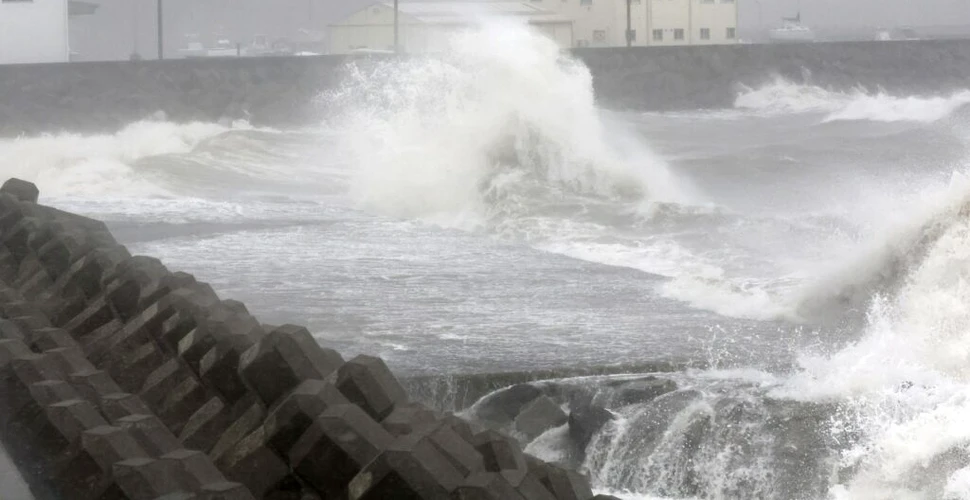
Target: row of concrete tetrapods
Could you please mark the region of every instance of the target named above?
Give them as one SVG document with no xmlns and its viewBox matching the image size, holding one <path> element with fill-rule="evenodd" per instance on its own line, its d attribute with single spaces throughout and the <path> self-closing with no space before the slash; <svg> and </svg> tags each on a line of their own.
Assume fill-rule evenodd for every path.
<svg viewBox="0 0 970 500">
<path fill-rule="evenodd" d="M 588 500 L 595 497 L 584 476 L 524 454 L 515 439 L 413 403 L 381 359 L 362 355 L 346 362 L 337 351 L 321 347 L 304 327 L 261 325 L 240 302 L 219 299 L 209 286 L 184 273 L 170 272 L 156 259 L 131 255 L 115 241 L 103 223 L 37 204 L 38 190 L 32 183 L 10 178 L 0 191 L 0 438 L 37 499 L 393 499 Z"/>
</svg>

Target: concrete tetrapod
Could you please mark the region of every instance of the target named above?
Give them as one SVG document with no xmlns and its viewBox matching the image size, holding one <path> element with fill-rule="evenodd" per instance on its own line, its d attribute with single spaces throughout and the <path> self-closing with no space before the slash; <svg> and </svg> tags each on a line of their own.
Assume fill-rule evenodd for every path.
<svg viewBox="0 0 970 500">
<path fill-rule="evenodd" d="M 345 491 L 349 482 L 370 462 L 391 445 L 393 438 L 356 405 L 348 404 L 333 406 L 314 420 L 292 449 L 289 456 L 290 465 L 298 475 L 325 498 L 333 498 Z"/>
<path fill-rule="evenodd" d="M 12 180 L 0 187 L 0 392 L 0 438 L 39 500 L 67 498 L 268 499 L 377 499 L 588 500 L 593 496 L 584 477 L 525 455 L 515 439 L 409 401 L 404 388 L 380 358 L 362 355 L 345 362 L 339 353 L 321 346 L 307 329 L 294 325 L 264 326 L 238 301 L 220 299 L 210 286 L 185 273 L 172 273 L 157 259 L 133 256 L 112 237 L 103 223 L 36 204 L 39 194 L 33 184 Z M 512 423 L 530 435 L 561 422 L 562 416 L 530 386 L 521 386 L 496 404 L 497 419 Z"/>
</svg>

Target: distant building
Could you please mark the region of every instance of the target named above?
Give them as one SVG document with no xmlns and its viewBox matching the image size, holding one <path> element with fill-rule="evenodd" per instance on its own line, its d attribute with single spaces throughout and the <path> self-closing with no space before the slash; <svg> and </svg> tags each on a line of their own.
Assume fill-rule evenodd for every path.
<svg viewBox="0 0 970 500">
<path fill-rule="evenodd" d="M 402 50 L 409 52 L 431 52 L 443 42 L 444 35 L 470 23 L 473 15 L 523 17 L 534 27 L 554 39 L 563 47 L 618 47 L 626 45 L 628 15 L 627 0 L 534 0 L 518 2 L 496 1 L 467 2 L 461 1 L 412 2 L 403 0 L 399 3 L 401 31 L 400 36 Z M 738 0 L 629 0 L 629 18 L 631 46 L 731 44 L 738 43 Z M 393 8 L 390 2 L 376 4 L 361 10 L 330 27 L 330 44 L 332 53 L 347 53 L 355 51 L 389 50 L 393 49 Z"/>
<path fill-rule="evenodd" d="M 0 64 L 35 63 L 68 62 L 70 55 L 68 38 L 69 20 L 69 0 L 0 0 Z"/>
<path fill-rule="evenodd" d="M 631 46 L 733 44 L 738 43 L 738 13 L 737 0 L 630 0 L 629 14 Z M 627 15 L 627 0 L 538 0 L 538 4 L 547 4 L 574 21 L 575 47 L 614 47 L 626 45 Z"/>
<path fill-rule="evenodd" d="M 47 63 L 68 62 L 71 58 L 69 35 L 70 18 L 78 16 L 90 15 L 96 12 L 98 5 L 90 2 L 70 0 L 0 0 L 0 64 Z"/>
<path fill-rule="evenodd" d="M 444 49 L 448 38 L 451 34 L 471 25 L 475 17 L 503 16 L 524 19 L 533 27 L 566 48 L 574 45 L 573 22 L 562 14 L 542 8 L 541 2 L 530 1 L 462 2 L 403 2 L 399 3 L 399 43 L 402 51 L 410 53 L 436 52 Z M 390 51 L 394 49 L 394 12 L 392 3 L 378 3 L 358 11 L 340 22 L 329 27 L 329 51 L 336 54 L 366 51 Z"/>
</svg>

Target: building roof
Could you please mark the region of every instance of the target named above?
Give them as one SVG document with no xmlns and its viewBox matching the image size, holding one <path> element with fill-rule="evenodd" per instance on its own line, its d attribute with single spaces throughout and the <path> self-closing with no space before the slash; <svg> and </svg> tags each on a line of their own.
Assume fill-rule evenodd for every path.
<svg viewBox="0 0 970 500">
<path fill-rule="evenodd" d="M 525 17 L 531 22 L 572 22 L 569 18 L 548 10 L 543 9 L 527 1 L 431 1 L 417 2 L 401 1 L 398 7 L 401 14 L 411 17 L 419 22 L 431 24 L 447 24 L 466 23 L 469 19 L 477 17 Z M 383 6 L 393 9 L 393 2 L 382 2 Z"/>
</svg>

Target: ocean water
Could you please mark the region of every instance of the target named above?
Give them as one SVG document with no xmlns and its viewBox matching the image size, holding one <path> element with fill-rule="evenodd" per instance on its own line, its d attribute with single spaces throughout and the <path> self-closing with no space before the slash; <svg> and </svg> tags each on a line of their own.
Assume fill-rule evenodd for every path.
<svg viewBox="0 0 970 500">
<path fill-rule="evenodd" d="M 676 382 L 678 390 L 655 400 L 607 406 L 618 417 L 593 438 L 580 465 L 598 489 L 632 499 L 965 499 L 970 490 L 970 92 L 917 96 L 840 92 L 778 80 L 739 92 L 734 108 L 663 113 L 600 109 L 588 70 L 524 28 L 498 24 L 455 37 L 450 52 L 433 59 L 388 62 L 352 73 L 344 86 L 319 96 L 319 122 L 301 129 L 258 128 L 244 122 L 216 124 L 142 120 L 106 136 L 61 133 L 0 140 L 0 174 L 37 182 L 43 202 L 104 220 L 132 252 L 156 256 L 172 269 L 191 272 L 227 297 L 240 299 L 265 322 L 306 324 L 321 343 L 345 353 L 380 354 L 401 377 L 439 377 L 516 372 L 562 373 L 541 382 L 599 397 L 623 381 L 652 374 Z M 552 461 L 562 458 L 563 427 L 537 437 L 527 450 Z M 609 375 L 568 375 L 585 368 Z M 426 402 L 448 407 L 444 397 Z"/>
</svg>

